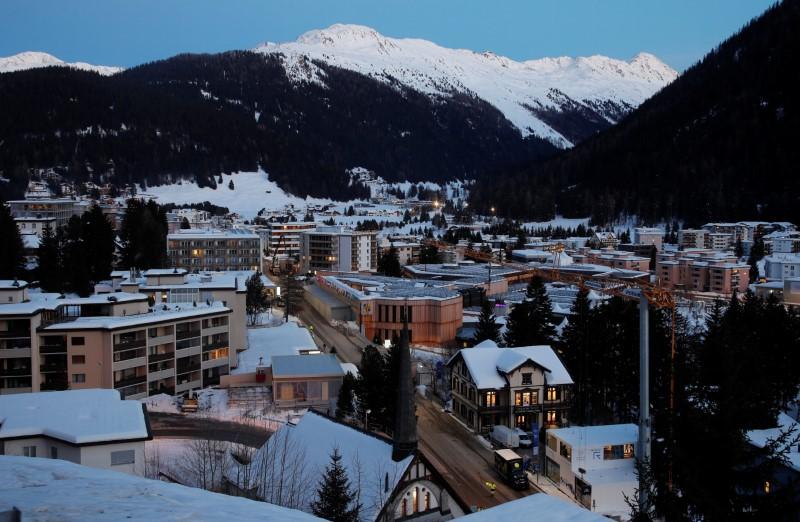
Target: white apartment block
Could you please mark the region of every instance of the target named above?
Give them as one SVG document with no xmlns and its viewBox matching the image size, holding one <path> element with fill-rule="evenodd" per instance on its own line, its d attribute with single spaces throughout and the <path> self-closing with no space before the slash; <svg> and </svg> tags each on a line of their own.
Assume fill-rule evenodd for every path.
<svg viewBox="0 0 800 522">
<path fill-rule="evenodd" d="M 307 272 L 320 271 L 347 272 L 372 271 L 377 270 L 377 232 L 358 232 L 344 226 L 324 226 L 312 231 L 304 231 L 301 235 L 301 255 L 300 259 L 301 271 Z"/>
<path fill-rule="evenodd" d="M 764 257 L 765 269 L 765 275 L 768 280 L 783 280 L 789 278 L 800 277 L 800 254 L 782 253 L 775 253 Z"/>
</svg>

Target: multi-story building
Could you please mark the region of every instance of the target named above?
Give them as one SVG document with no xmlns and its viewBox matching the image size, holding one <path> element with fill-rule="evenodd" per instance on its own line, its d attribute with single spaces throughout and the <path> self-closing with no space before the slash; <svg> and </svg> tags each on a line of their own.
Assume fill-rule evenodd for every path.
<svg viewBox="0 0 800 522">
<path fill-rule="evenodd" d="M 697 249 L 673 252 L 658 253 L 656 264 L 656 276 L 665 287 L 673 289 L 680 289 L 695 292 L 706 292 L 724 295 L 730 295 L 733 291 L 746 292 L 749 282 L 749 265 L 745 263 L 740 263 L 734 254 L 707 250 Z"/>
<path fill-rule="evenodd" d="M 112 390 L 87 389 L 62 391 L 47 393 L 24 393 L 0 396 L 0 455 L 35 457 L 66 460 L 86 466 L 134 474 L 143 474 L 145 441 L 152 439 L 146 408 L 140 403 L 122 401 L 119 393 Z"/>
<path fill-rule="evenodd" d="M 125 398 L 139 398 L 158 393 L 179 393 L 219 383 L 219 377 L 228 373 L 231 363 L 235 364 L 235 354 L 229 347 L 231 309 L 220 302 L 149 305 L 147 295 L 139 293 L 98 294 L 85 298 L 64 298 L 58 294 L 27 294 L 27 283 L 2 281 L 0 285 L 0 306 L 0 394 L 52 390 L 95 388 L 114 388 Z"/>
<path fill-rule="evenodd" d="M 372 271 L 377 270 L 377 233 L 373 231 L 356 231 L 344 226 L 319 227 L 315 230 L 302 232 L 300 238 L 300 270 L 306 272 L 324 271 L 339 272 L 349 272 Z"/>
<path fill-rule="evenodd" d="M 557 355 L 550 346 L 539 346 L 508 348 L 499 348 L 492 342 L 486 341 L 473 348 L 460 349 L 447 363 L 449 371 L 454 413 L 471 428 L 479 432 L 488 432 L 493 425 L 503 425 L 531 431 L 533 424 L 550 428 L 567 425 L 567 418 L 573 381 Z"/>
<path fill-rule="evenodd" d="M 574 252 L 570 252 L 569 255 L 575 263 L 582 264 L 590 264 L 606 266 L 623 270 L 631 270 L 645 272 L 649 270 L 650 259 L 646 257 L 638 256 L 633 252 L 627 251 L 615 250 L 611 248 L 595 249 L 589 249 L 584 247 Z"/>
<path fill-rule="evenodd" d="M 644 227 L 638 227 L 634 229 L 634 239 L 633 237 L 634 244 L 641 245 L 652 245 L 656 247 L 659 252 L 662 248 L 663 238 L 664 234 L 662 230 L 658 228 Z"/>
<path fill-rule="evenodd" d="M 397 340 L 405 318 L 408 322 L 410 342 L 430 346 L 443 346 L 452 344 L 463 321 L 463 298 L 452 283 L 376 276 L 337 274 L 317 274 L 317 283 L 322 288 L 349 304 L 362 334 L 380 343 Z"/>
<path fill-rule="evenodd" d="M 54 218 L 56 227 L 65 226 L 73 215 L 81 215 L 87 207 L 76 200 L 64 198 L 62 199 L 36 199 L 14 200 L 7 202 L 11 213 L 16 218 L 34 218 L 41 219 Z"/>
<path fill-rule="evenodd" d="M 710 232 L 706 235 L 705 242 L 705 248 L 707 248 L 716 251 L 726 251 L 732 249 L 736 241 L 734 234 L 723 232 Z"/>
<path fill-rule="evenodd" d="M 775 254 L 778 253 L 800 253 L 800 232 L 774 232 L 764 237 L 765 250 L 769 253 Z"/>
<path fill-rule="evenodd" d="M 706 246 L 708 231 L 701 229 L 681 229 L 679 232 L 679 244 L 682 249 L 694 249 L 698 248 L 701 249 L 706 248 Z"/>
<path fill-rule="evenodd" d="M 608 247 L 615 248 L 619 245 L 620 242 L 616 235 L 612 232 L 606 232 L 598 231 L 589 239 L 588 244 L 594 248 L 604 248 Z"/>
<path fill-rule="evenodd" d="M 225 230 L 193 230 L 189 229 L 176 232 L 167 236 L 167 252 L 170 262 L 175 267 L 182 268 L 192 271 L 260 270 L 261 262 L 260 240 L 258 235 L 248 230 L 239 229 Z"/>
<path fill-rule="evenodd" d="M 395 248 L 401 265 L 407 265 L 419 263 L 421 244 L 417 242 L 397 241 L 385 241 L 385 243 L 381 245 L 381 250 L 385 251 L 391 248 Z"/>
<path fill-rule="evenodd" d="M 318 224 L 313 221 L 296 221 L 294 222 L 269 222 L 265 225 L 257 228 L 256 231 L 262 239 L 262 249 L 266 251 L 268 256 L 276 256 L 280 257 L 299 256 L 301 248 L 301 235 L 304 231 L 308 231 L 316 229 Z"/>
<path fill-rule="evenodd" d="M 800 277 L 800 254 L 784 253 L 775 253 L 764 257 L 764 261 L 765 275 L 768 280 L 782 280 L 789 278 Z"/>
<path fill-rule="evenodd" d="M 171 234 L 180 230 L 184 219 L 187 221 L 191 229 L 206 229 L 211 228 L 211 213 L 205 210 L 190 208 L 181 208 L 167 213 L 167 217 L 168 229 Z"/>
<path fill-rule="evenodd" d="M 755 227 L 749 225 L 745 223 L 706 223 L 702 228 L 712 234 L 721 234 L 728 235 L 732 244 L 738 241 L 744 241 L 753 240 Z"/>
</svg>

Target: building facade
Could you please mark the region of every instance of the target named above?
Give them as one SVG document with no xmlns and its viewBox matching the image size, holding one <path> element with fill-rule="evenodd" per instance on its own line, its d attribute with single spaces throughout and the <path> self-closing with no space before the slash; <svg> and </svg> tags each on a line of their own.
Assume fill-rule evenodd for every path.
<svg viewBox="0 0 800 522">
<path fill-rule="evenodd" d="M 315 230 L 302 232 L 300 238 L 300 269 L 304 272 L 326 271 L 335 272 L 352 272 L 373 271 L 377 270 L 377 260 L 378 256 L 376 232 L 358 232 L 344 226 L 319 227 Z"/>
<path fill-rule="evenodd" d="M 259 270 L 261 265 L 260 239 L 258 235 L 247 230 L 237 229 L 230 230 L 182 230 L 167 236 L 167 253 L 171 265 L 178 268 L 194 271 Z"/>
<path fill-rule="evenodd" d="M 56 227 L 65 226 L 73 215 L 81 215 L 87 207 L 76 200 L 64 198 L 62 199 L 36 199 L 14 200 L 8 202 L 9 209 L 13 217 L 18 218 L 54 219 Z"/>
<path fill-rule="evenodd" d="M 764 261 L 765 275 L 768 280 L 782 280 L 789 278 L 800 277 L 800 254 L 783 253 L 769 255 L 764 257 Z"/>
<path fill-rule="evenodd" d="M 670 289 L 684 290 L 694 292 L 703 292 L 724 295 L 731 295 L 733 291 L 746 292 L 749 282 L 749 265 L 745 263 L 740 263 L 733 253 L 716 252 L 702 249 L 673 252 L 665 252 L 657 254 L 656 267 L 656 275 L 661 284 Z"/>
<path fill-rule="evenodd" d="M 554 351 L 548 346 L 509 348 L 499 348 L 491 342 L 484 342 L 473 348 L 460 349 L 447 363 L 450 379 L 453 413 L 476 432 L 486 433 L 495 425 L 517 427 L 531 432 L 533 426 L 552 428 L 566 426 L 573 381 Z"/>
</svg>

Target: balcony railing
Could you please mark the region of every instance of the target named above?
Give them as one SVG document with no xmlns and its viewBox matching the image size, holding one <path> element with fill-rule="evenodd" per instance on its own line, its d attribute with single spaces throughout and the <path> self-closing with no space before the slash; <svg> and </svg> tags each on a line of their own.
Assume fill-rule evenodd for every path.
<svg viewBox="0 0 800 522">
<path fill-rule="evenodd" d="M 198 363 L 194 363 L 187 365 L 178 366 L 177 369 L 176 373 L 179 374 L 183 374 L 188 373 L 194 371 L 200 370 L 201 366 L 199 362 Z"/>
<path fill-rule="evenodd" d="M 141 376 L 137 376 L 131 377 L 115 382 L 114 385 L 115 388 L 121 388 L 129 386 L 134 386 L 134 385 L 146 383 L 147 379 L 146 374 Z"/>
<path fill-rule="evenodd" d="M 166 387 L 158 388 L 156 387 L 149 389 L 149 394 L 153 395 L 156 394 L 163 393 L 169 395 L 174 395 L 175 391 L 175 387 L 173 386 L 171 387 Z"/>
<path fill-rule="evenodd" d="M 14 368 L 0 369 L 0 376 L 4 377 L 13 376 L 32 376 L 32 371 L 30 367 L 26 367 L 24 368 Z"/>
<path fill-rule="evenodd" d="M 175 356 L 174 352 L 163 353 L 151 354 L 148 356 L 148 360 L 150 363 L 173 359 Z"/>
<path fill-rule="evenodd" d="M 54 353 L 66 353 L 67 349 L 66 344 L 47 344 L 40 346 L 39 351 L 41 354 Z"/>
<path fill-rule="evenodd" d="M 146 339 L 135 339 L 133 340 L 122 341 L 114 344 L 114 351 L 120 351 L 130 349 L 138 348 L 146 346 Z"/>
<path fill-rule="evenodd" d="M 21 338 L 26 337 L 30 338 L 31 334 L 29 330 L 19 330 L 9 331 L 5 330 L 0 332 L 0 338 Z"/>
<path fill-rule="evenodd" d="M 226 348 L 228 347 L 228 343 L 227 341 L 221 342 L 218 342 L 206 344 L 203 345 L 203 351 L 209 351 L 221 348 Z"/>
<path fill-rule="evenodd" d="M 61 373 L 66 372 L 67 368 L 66 362 L 61 363 L 48 363 L 40 365 L 40 373 Z"/>
<path fill-rule="evenodd" d="M 201 329 L 197 329 L 182 331 L 178 331 L 176 334 L 176 340 L 182 340 L 190 338 L 199 337 L 201 334 Z"/>
<path fill-rule="evenodd" d="M 57 391 L 66 390 L 68 387 L 66 380 L 52 380 L 54 381 L 49 381 L 41 383 L 40 390 L 45 391 Z"/>
</svg>

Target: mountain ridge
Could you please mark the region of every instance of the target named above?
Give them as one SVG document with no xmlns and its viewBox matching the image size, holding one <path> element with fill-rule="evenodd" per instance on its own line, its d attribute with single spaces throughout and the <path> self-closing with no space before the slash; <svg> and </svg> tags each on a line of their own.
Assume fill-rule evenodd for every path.
<svg viewBox="0 0 800 522">
<path fill-rule="evenodd" d="M 119 67 L 89 64 L 85 62 L 65 62 L 54 56 L 48 53 L 36 51 L 26 51 L 10 56 L 4 57 L 0 57 L 0 73 L 7 73 L 46 67 L 66 67 L 86 71 L 92 71 L 105 76 L 113 75 L 125 69 Z"/>
</svg>

